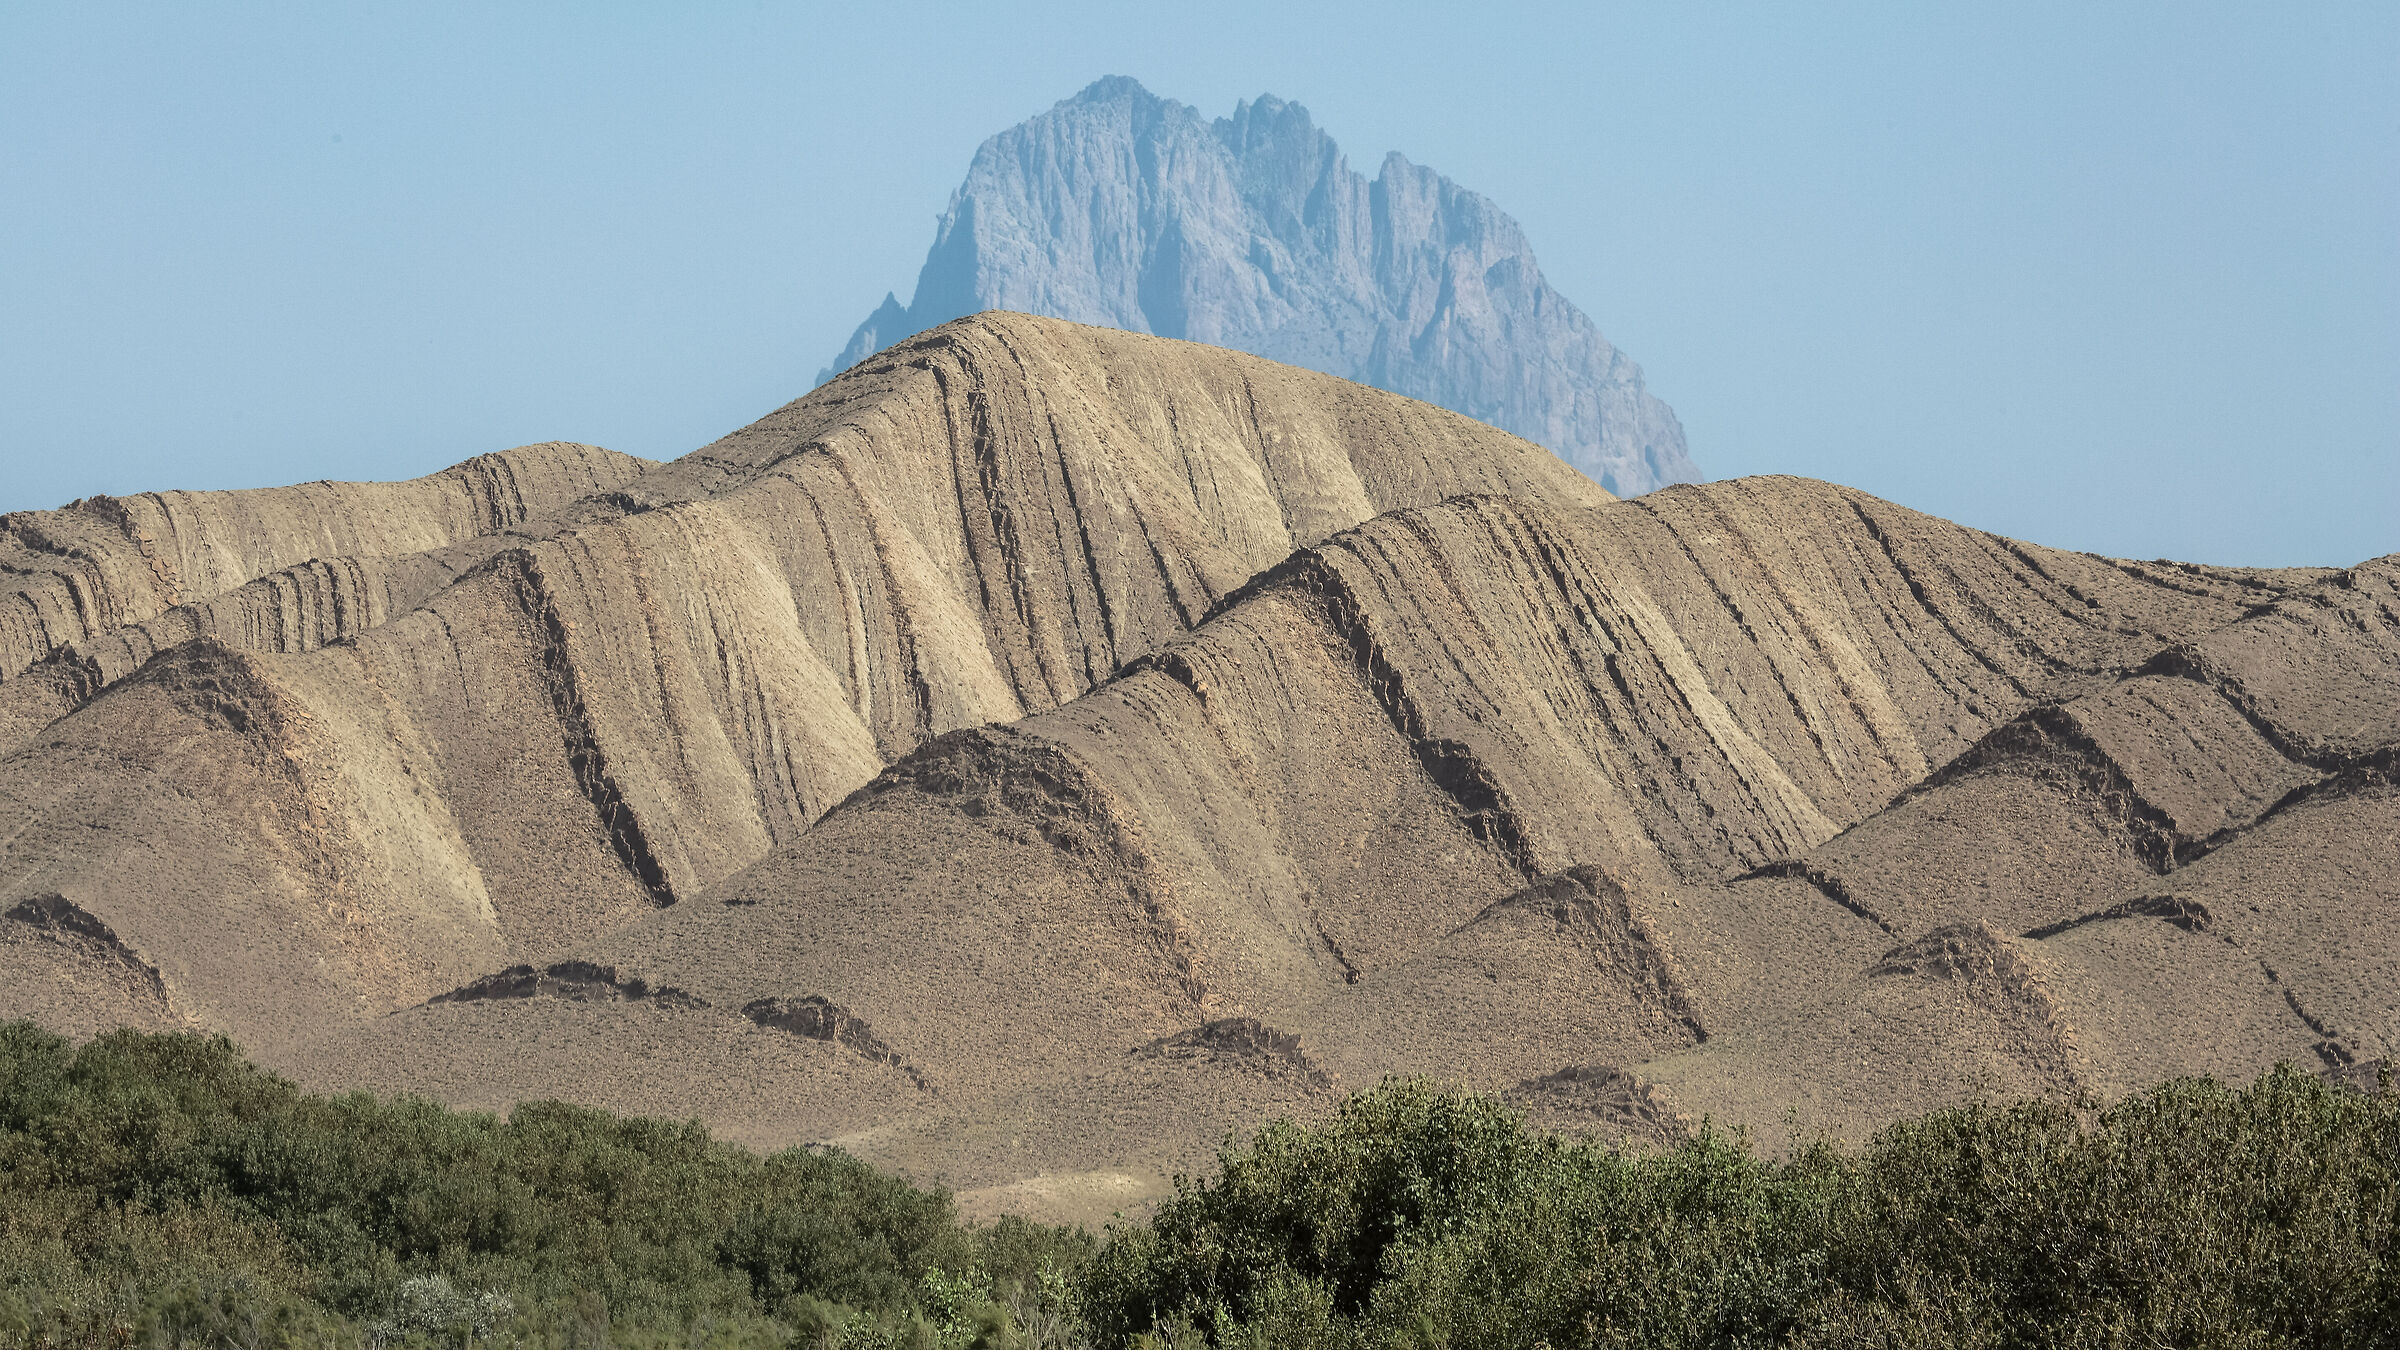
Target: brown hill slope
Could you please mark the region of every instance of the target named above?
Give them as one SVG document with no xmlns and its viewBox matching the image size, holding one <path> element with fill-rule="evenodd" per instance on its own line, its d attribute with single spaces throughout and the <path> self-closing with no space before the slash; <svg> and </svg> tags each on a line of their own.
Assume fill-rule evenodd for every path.
<svg viewBox="0 0 2400 1350">
<path fill-rule="evenodd" d="M 2289 622 L 2371 568 L 2334 579 L 2129 565 L 2006 542 L 1820 483 L 1768 479 L 1679 488 L 1631 503 L 1565 512 L 1487 496 L 1388 515 L 1297 554 L 1227 599 L 1207 624 L 1058 711 L 942 737 L 889 769 L 809 831 L 700 899 L 573 951 L 620 992 L 580 1002 L 498 988 L 395 1015 L 326 1052 L 378 1083 L 432 1083 L 472 1101 L 558 1093 L 667 1107 L 686 1043 L 717 1046 L 713 1070 L 773 1084 L 718 1122 L 760 1141 L 823 1136 L 1022 1204 L 1049 1173 L 1065 1195 L 1107 1195 L 1200 1158 L 1223 1129 L 1395 1071 L 1431 1072 L 1501 1089 L 1606 1065 L 1641 1065 L 1683 1107 L 1772 1124 L 1790 1103 L 1813 1125 L 1849 1130 L 1978 1085 L 2054 1092 L 2083 1086 L 2058 998 L 2112 996 L 2095 978 L 2053 997 L 2047 958 L 2019 953 L 2026 900 L 1935 886 L 1877 909 L 1818 872 L 1853 845 L 1937 881 L 2011 847 L 2057 865 L 2013 872 L 2037 890 L 2081 868 L 2099 880 L 2043 896 L 2044 913 L 2077 914 L 2131 838 L 2119 798 L 2078 778 L 2048 813 L 1977 799 L 1967 838 L 1907 834 L 1927 803 L 1968 787 L 2009 729 L 2120 700 L 2167 651 L 2256 650 L 2250 631 Z M 2353 649 L 2341 697 L 2388 679 L 2375 639 Z M 852 1077 L 774 1069 L 794 1034 Z M 2348 611 L 2284 638 L 2296 654 L 2358 632 Z M 2222 810 L 2249 811 L 2273 775 L 2226 754 L 2249 795 L 2223 791 Z M 564 1030 L 591 1017 L 634 1021 L 610 1036 Z M 574 1039 L 575 1054 L 524 1055 L 553 1036 Z"/>
<path fill-rule="evenodd" d="M 451 577 L 500 546 L 497 540 L 542 533 L 547 520 L 579 498 L 626 485 L 651 463 L 594 447 L 554 442 L 480 456 L 433 475 L 400 483 L 316 483 L 264 490 L 160 493 L 84 499 L 59 510 L 0 515 L 0 754 L 5 754 L 168 647 L 205 635 L 258 651 L 305 651 L 354 634 L 417 605 Z"/>
<path fill-rule="evenodd" d="M 79 947 L 54 923 L 7 929 L 41 973 L 8 980 L 4 1007 L 76 1021 L 197 1019 L 269 1050 L 328 1022 L 373 1016 L 673 901 L 746 865 L 932 734 L 1057 705 L 1194 620 L 1218 597 L 1300 545 L 1389 509 L 1494 490 L 1569 506 L 1607 498 L 1546 452 L 1487 427 L 1408 400 L 1220 350 L 996 314 L 928 333 L 706 450 L 554 508 L 466 560 L 432 552 L 370 574 L 439 583 L 423 604 L 331 603 L 354 622 L 288 642 L 213 609 L 79 641 L 75 710 L 28 733 L 0 770 L 0 909 L 77 915 Z M 251 543 L 243 567 L 287 563 L 297 543 Z M 279 598 L 331 564 L 252 582 Z M 386 546 L 362 534 L 333 541 L 352 554 Z"/>
<path fill-rule="evenodd" d="M 495 531 L 380 559 L 381 611 L 319 564 L 286 563 L 181 616 L 169 610 L 42 658 L 0 695 L 77 664 L 92 676 L 0 761 L 0 1009 L 81 1031 L 119 1022 L 226 1027 L 314 1085 L 416 1089 L 483 1106 L 548 1095 L 707 1120 L 759 1144 L 825 1139 L 974 1191 L 973 1203 L 1089 1217 L 1141 1196 L 1266 1114 L 1314 1111 L 1385 1072 L 1428 1072 L 1509 1093 L 1549 1124 L 1657 1135 L 1689 1115 L 1848 1134 L 1973 1091 L 2107 1097 L 2176 1072 L 2240 1074 L 2294 1056 L 2352 1075 L 2399 1044 L 2400 560 L 2286 573 L 2114 561 L 2002 540 L 1819 482 L 1769 478 L 1684 487 L 1616 504 L 1525 443 L 1411 402 L 1224 352 L 1013 316 L 980 316 L 904 344 L 724 442 Z"/>
<path fill-rule="evenodd" d="M 1694 1108 L 1755 1111 L 1760 1100 L 1809 1100 L 1808 1122 L 1851 1133 L 1975 1088 L 2114 1096 L 2184 1072 L 2244 1080 L 2283 1058 L 2349 1073 L 2400 1049 L 2400 795 L 2400 559 L 2382 558 L 2336 574 L 2217 631 L 2168 648 L 2104 689 L 2012 719 L 1883 811 L 1822 846 L 1722 888 L 1747 910 L 1793 903 L 1809 888 L 1866 917 L 1841 961 L 1845 983 L 1757 1002 L 1747 1031 L 1651 1072 Z"/>
<path fill-rule="evenodd" d="M 398 483 L 321 483 L 248 491 L 146 493 L 126 498 L 92 497 L 55 511 L 23 511 L 0 516 L 0 569 L 10 579 L 0 597 L 0 678 L 11 677 L 62 646 L 155 617 L 177 606 L 214 598 L 270 573 L 315 559 L 395 556 L 429 551 L 546 516 L 581 496 L 623 485 L 648 465 L 645 461 L 588 446 L 554 443 L 481 456 L 424 478 Z"/>
</svg>

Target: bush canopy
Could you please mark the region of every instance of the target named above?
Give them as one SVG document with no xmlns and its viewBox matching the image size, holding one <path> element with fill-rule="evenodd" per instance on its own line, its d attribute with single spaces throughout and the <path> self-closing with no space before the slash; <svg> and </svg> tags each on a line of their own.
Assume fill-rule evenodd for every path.
<svg viewBox="0 0 2400 1350">
<path fill-rule="evenodd" d="M 1969 1104 L 1896 1125 L 1858 1151 L 1817 1143 L 1776 1159 L 1707 1124 L 1679 1146 L 1644 1153 L 1539 1133 L 1494 1098 L 1399 1078 L 1351 1098 L 1328 1121 L 1270 1124 L 1137 1222 L 1118 1222 L 1103 1245 L 1076 1228 L 961 1222 L 949 1200 L 833 1150 L 757 1154 L 711 1139 L 702 1127 L 531 1102 L 502 1117 L 412 1099 L 310 1095 L 251 1064 L 224 1038 L 115 1032 L 80 1046 L 21 1022 L 0 1025 L 0 1350 L 15 1346 L 773 1346 L 807 1350 L 1271 1347 L 1340 1350 L 1827 1346 L 2400 1347 L 2400 1093 L 2359 1091 L 2286 1066 L 2241 1089 L 2184 1079 L 2094 1114 L 2051 1103 Z"/>
</svg>

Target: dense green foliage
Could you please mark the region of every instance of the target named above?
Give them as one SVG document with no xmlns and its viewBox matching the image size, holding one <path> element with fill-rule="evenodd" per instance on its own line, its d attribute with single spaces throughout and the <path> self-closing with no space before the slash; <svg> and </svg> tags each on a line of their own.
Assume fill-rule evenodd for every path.
<svg viewBox="0 0 2400 1350">
<path fill-rule="evenodd" d="M 1396 1081 L 1354 1099 L 1324 1127 L 1273 1126 L 1225 1158 L 1218 1180 L 1183 1186 L 1147 1226 L 1118 1233 L 1088 1275 L 1086 1313 L 1099 1342 L 1305 1347 L 2166 1346 L 2400 1346 L 2400 1105 L 2285 1067 L 2240 1092 L 2199 1080 L 2168 1084 L 2083 1124 L 2071 1110 L 2047 1103 L 1952 1109 L 1892 1129 L 1857 1156 L 1820 1145 L 1777 1163 L 1710 1129 L 1671 1152 L 1637 1155 L 1533 1134 L 1493 1100 Z"/>
<path fill-rule="evenodd" d="M 223 1039 L 114 1033 L 80 1048 L 19 1023 L 0 1026 L 0 1345 L 430 1345 L 886 1347 L 1413 1347 L 1750 1346 L 2400 1346 L 2400 1094 L 2358 1092 L 2285 1068 L 2240 1091 L 2197 1080 L 2168 1084 L 2092 1119 L 2052 1104 L 1960 1107 L 1896 1127 L 1855 1154 L 1820 1145 L 1776 1161 L 1713 1129 L 1663 1153 L 1625 1153 L 1535 1133 L 1493 1099 L 1398 1079 L 1353 1099 L 1328 1123 L 1272 1125 L 1101 1250 L 1083 1234 L 1018 1222 L 962 1225 L 942 1193 L 920 1190 L 834 1151 L 758 1155 L 710 1140 L 701 1128 L 542 1103 L 500 1118 L 407 1099 L 311 1096 L 250 1065 Z"/>
<path fill-rule="evenodd" d="M 1057 1322 L 1092 1240 L 1011 1220 L 985 1229 L 959 1224 L 946 1195 L 916 1189 L 837 1152 L 786 1151 L 767 1158 L 712 1140 L 699 1125 L 632 1119 L 551 1103 L 522 1105 L 505 1120 L 417 1100 L 311 1096 L 251 1065 L 223 1038 L 112 1033 L 77 1049 L 27 1024 L 0 1025 L 0 1343 L 358 1344 L 360 1340 L 461 1342 L 481 1329 L 535 1342 L 898 1345 L 1028 1344 L 1023 1323 Z"/>
</svg>

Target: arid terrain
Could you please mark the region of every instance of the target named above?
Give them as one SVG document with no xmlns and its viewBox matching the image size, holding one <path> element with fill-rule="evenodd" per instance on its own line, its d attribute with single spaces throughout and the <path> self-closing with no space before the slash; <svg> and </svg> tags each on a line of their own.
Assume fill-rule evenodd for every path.
<svg viewBox="0 0 2400 1350">
<path fill-rule="evenodd" d="M 308 1087 L 406 1090 L 488 1108 L 546 1096 L 682 1118 L 763 1147 L 821 1140 L 960 1190 L 969 1209 L 1094 1219 L 1153 1195 L 1232 1133 L 1407 1072 L 1505 1093 L 1544 1126 L 1653 1139 L 1711 1116 L 1780 1146 L 1794 1129 L 1856 1140 L 1886 1121 L 1978 1094 L 2106 1101 L 2179 1074 L 2246 1079 L 2279 1060 L 2367 1075 L 2400 1041 L 2400 557 L 2282 572 L 2110 559 L 1999 538 L 1811 479 L 1751 477 L 1616 499 L 1532 443 L 1404 397 L 1212 347 L 992 312 L 919 334 L 724 440 L 664 465 L 563 443 L 488 454 L 419 481 L 95 499 L 0 519 L 0 1007 L 80 1037 L 110 1026 L 219 1029 Z"/>
</svg>

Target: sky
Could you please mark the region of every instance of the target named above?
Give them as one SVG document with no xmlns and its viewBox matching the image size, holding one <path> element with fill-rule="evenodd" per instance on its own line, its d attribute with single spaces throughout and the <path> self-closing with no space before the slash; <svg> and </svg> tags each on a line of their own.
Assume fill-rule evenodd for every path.
<svg viewBox="0 0 2400 1350">
<path fill-rule="evenodd" d="M 2339 564 L 2400 550 L 2400 7 L 2392 4 L 1427 4 L 773 4 L 304 6 L 52 4 L 0 3 L 0 512 L 104 493 L 412 476 L 513 444 L 568 438 L 662 459 L 687 452 L 799 395 L 888 289 L 907 299 L 940 211 L 982 139 L 1113 73 L 1216 115 L 1266 91 L 1304 104 L 1367 174 L 1392 149 L 1492 198 L 1521 222 L 1550 280 L 1643 367 L 1708 474 L 1805 473 L 2017 538 L 2113 554 L 2253 565 Z"/>
</svg>

